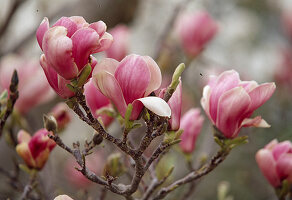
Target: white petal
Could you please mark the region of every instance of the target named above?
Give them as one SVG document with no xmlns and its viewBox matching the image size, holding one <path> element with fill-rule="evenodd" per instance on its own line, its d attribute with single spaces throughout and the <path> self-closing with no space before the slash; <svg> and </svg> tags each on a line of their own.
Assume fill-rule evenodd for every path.
<svg viewBox="0 0 292 200">
<path fill-rule="evenodd" d="M 162 99 L 158 97 L 149 96 L 151 97 L 146 97 L 138 99 L 136 100 L 138 100 L 144 104 L 144 106 L 154 113 L 160 116 L 166 117 L 170 117 L 171 115 L 171 110 L 168 104 Z"/>
</svg>

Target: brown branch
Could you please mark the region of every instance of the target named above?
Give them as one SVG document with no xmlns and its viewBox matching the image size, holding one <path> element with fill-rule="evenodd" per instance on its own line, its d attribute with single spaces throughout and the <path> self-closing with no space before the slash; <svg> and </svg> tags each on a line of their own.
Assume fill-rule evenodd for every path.
<svg viewBox="0 0 292 200">
<path fill-rule="evenodd" d="M 161 189 L 158 193 L 154 198 L 153 200 L 157 200 L 162 199 L 168 195 L 169 193 L 173 191 L 180 186 L 193 181 L 197 180 L 206 175 L 212 171 L 222 162 L 223 162 L 229 153 L 231 149 L 229 148 L 225 149 L 221 149 L 211 160 L 210 163 L 208 163 L 204 165 L 199 169 L 188 174 L 184 177 L 176 181 L 170 185 Z"/>
<path fill-rule="evenodd" d="M 30 174 L 30 178 L 29 181 L 27 185 L 25 185 L 23 192 L 20 199 L 21 200 L 29 199 L 29 196 L 30 194 L 33 190 L 35 183 L 37 175 L 37 174 L 36 170 L 35 172 L 32 172 L 31 176 Z"/>
<path fill-rule="evenodd" d="M 18 77 L 17 72 L 18 71 L 14 70 L 11 80 L 10 86 L 9 88 L 10 92 L 6 107 L 6 109 L 5 113 L 3 117 L 0 121 L 0 137 L 1 137 L 3 130 L 5 124 L 8 118 L 11 114 L 13 111 L 13 109 L 17 99 L 18 99 L 19 93 L 17 88 L 18 86 Z"/>
</svg>

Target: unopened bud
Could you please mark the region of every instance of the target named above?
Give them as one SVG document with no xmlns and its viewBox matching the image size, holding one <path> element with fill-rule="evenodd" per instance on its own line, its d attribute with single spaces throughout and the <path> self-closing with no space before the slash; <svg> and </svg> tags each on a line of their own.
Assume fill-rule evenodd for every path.
<svg viewBox="0 0 292 200">
<path fill-rule="evenodd" d="M 104 169 L 104 175 L 108 174 L 113 177 L 117 177 L 123 174 L 125 170 L 125 169 L 122 162 L 121 161 L 121 154 L 119 153 L 116 153 L 112 154 L 108 157 L 107 162 Z"/>
<path fill-rule="evenodd" d="M 97 145 L 101 144 L 103 140 L 103 138 L 99 133 L 95 132 L 93 139 L 94 144 Z"/>
<path fill-rule="evenodd" d="M 44 115 L 43 117 L 44 127 L 49 131 L 56 132 L 57 128 L 57 122 L 55 118 L 53 116 L 49 115 Z"/>
</svg>

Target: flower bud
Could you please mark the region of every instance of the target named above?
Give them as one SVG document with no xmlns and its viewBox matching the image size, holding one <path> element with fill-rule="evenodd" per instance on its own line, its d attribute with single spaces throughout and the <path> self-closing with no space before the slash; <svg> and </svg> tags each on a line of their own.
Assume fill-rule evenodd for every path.
<svg viewBox="0 0 292 200">
<path fill-rule="evenodd" d="M 16 147 L 16 151 L 25 162 L 28 167 L 34 169 L 41 170 L 45 164 L 48 159 L 50 153 L 53 149 L 55 147 L 56 143 L 48 137 L 49 132 L 45 129 L 40 129 L 31 137 L 28 133 L 21 129 L 18 133 L 18 144 Z"/>
<path fill-rule="evenodd" d="M 199 54 L 210 40 L 214 37 L 216 33 L 218 28 L 216 23 L 207 12 L 206 12 L 200 11 L 202 12 L 194 13 L 190 13 L 184 14 L 178 18 L 177 23 L 176 29 L 181 43 L 184 50 L 187 54 L 193 57 L 194 57 Z"/>
<path fill-rule="evenodd" d="M 181 120 L 180 129 L 184 130 L 183 131 L 181 138 L 180 147 L 184 153 L 190 153 L 194 150 L 197 137 L 199 134 L 201 130 L 204 120 L 205 119 L 201 116 L 200 111 L 198 108 L 195 108 L 191 109 L 184 114 Z"/>
<path fill-rule="evenodd" d="M 60 103 L 59 103 L 55 106 L 53 108 L 50 113 L 55 119 L 57 123 L 58 127 L 58 131 L 61 131 L 65 129 L 70 122 L 71 120 L 70 110 L 68 108 L 67 104 L 62 102 Z"/>
<path fill-rule="evenodd" d="M 125 170 L 124 166 L 121 160 L 121 154 L 119 153 L 113 153 L 115 154 L 111 154 L 108 158 L 104 169 L 104 176 L 108 175 L 107 174 L 113 177 L 117 177 L 123 174 Z"/>
</svg>

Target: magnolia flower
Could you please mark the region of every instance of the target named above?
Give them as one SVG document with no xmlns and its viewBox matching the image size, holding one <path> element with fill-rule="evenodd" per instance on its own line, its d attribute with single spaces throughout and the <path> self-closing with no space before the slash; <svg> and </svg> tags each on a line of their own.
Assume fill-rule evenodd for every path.
<svg viewBox="0 0 292 200">
<path fill-rule="evenodd" d="M 280 186 L 283 180 L 287 180 L 290 183 L 292 183 L 292 143 L 289 141 L 285 141 L 278 143 L 277 139 L 274 139 L 262 149 L 259 150 L 256 154 L 256 160 L 259 166 L 259 167 L 263 174 L 274 188 Z"/>
<path fill-rule="evenodd" d="M 284 30 L 289 37 L 292 37 L 292 8 L 288 8 L 284 10 L 282 14 L 282 22 Z"/>
<path fill-rule="evenodd" d="M 292 85 L 292 49 L 283 49 L 281 52 L 281 62 L 277 68 L 276 68 L 274 76 L 277 83 L 281 84 L 281 86 L 285 86 L 289 89 L 291 89 Z"/>
<path fill-rule="evenodd" d="M 171 97 L 168 102 L 168 104 L 171 110 L 171 119 L 169 120 L 170 130 L 171 130 L 175 131 L 179 129 L 180 125 L 181 112 L 182 106 L 182 84 L 180 79 L 180 82 L 175 91 Z M 163 98 L 166 91 L 166 88 L 165 88 L 163 89 L 162 89 L 159 95 L 159 97 Z"/>
<path fill-rule="evenodd" d="M 254 81 L 241 81 L 237 72 L 233 70 L 223 72 L 218 77 L 214 77 L 210 80 L 208 85 L 203 88 L 203 96 L 201 100 L 201 104 L 207 115 L 213 124 L 223 133 L 226 138 L 233 138 L 237 136 L 241 128 L 250 126 L 261 127 L 271 127 L 268 123 L 259 116 L 252 119 L 250 118 L 254 111 L 266 102 L 271 97 L 274 92 L 276 87 L 274 83 L 266 83 L 259 85 Z"/>
<path fill-rule="evenodd" d="M 62 102 L 54 106 L 50 113 L 56 120 L 57 121 L 58 129 L 61 130 L 65 129 L 69 123 L 70 123 L 71 119 L 70 111 L 66 103 Z"/>
<path fill-rule="evenodd" d="M 100 21 L 89 24 L 85 21 L 83 17 L 77 16 L 72 17 L 61 17 L 50 29 L 49 23 L 47 18 L 44 18 L 36 33 L 37 40 L 44 53 L 41 57 L 41 64 L 45 72 L 49 70 L 48 68 L 52 68 L 51 70 L 55 70 L 57 74 L 67 80 L 75 79 L 87 64 L 93 65 L 91 54 L 97 53 L 105 50 L 110 47 L 113 39 L 111 35 L 106 32 L 106 25 L 104 22 Z"/>
<path fill-rule="evenodd" d="M 196 108 L 192 108 L 184 114 L 181 120 L 180 129 L 184 130 L 183 131 L 181 138 L 180 147 L 184 153 L 190 153 L 194 150 L 197 137 L 199 134 L 201 130 L 204 120 L 200 113 L 200 109 Z"/>
<path fill-rule="evenodd" d="M 101 117 L 101 119 L 104 125 L 107 126 L 112 122 L 113 118 L 109 116 L 106 114 L 98 114 L 98 111 L 103 108 L 110 108 L 111 104 L 110 105 L 110 100 L 99 91 L 95 86 L 92 79 L 90 79 L 90 81 L 84 85 L 84 93 L 86 101 L 87 106 L 90 108 L 92 115 L 96 118 Z"/>
<path fill-rule="evenodd" d="M 110 30 L 109 33 L 113 36 L 114 40 L 110 48 L 105 51 L 106 54 L 108 58 L 112 58 L 117 60 L 120 61 L 125 57 L 128 52 L 129 44 L 129 30 L 127 26 L 123 25 L 117 25 L 117 26 Z"/>
<path fill-rule="evenodd" d="M 93 73 L 93 80 L 96 85 L 103 94 L 110 99 L 121 115 L 124 117 L 128 104 L 132 103 L 133 107 L 130 119 L 133 120 L 137 119 L 144 105 L 147 108 L 156 114 L 162 116 L 170 117 L 171 111 L 167 103 L 163 99 L 156 97 L 148 97 L 150 93 L 159 88 L 161 83 L 161 73 L 159 68 L 153 59 L 147 56 L 141 56 L 132 54 L 126 57 L 120 62 L 107 58 L 98 63 Z"/>
<path fill-rule="evenodd" d="M 46 80 L 45 76 L 44 76 L 42 71 L 39 67 L 37 60 L 29 60 L 22 57 L 18 55 L 10 55 L 3 58 L 0 63 L 0 87 L 9 91 L 10 84 L 12 75 L 15 69 L 17 70 L 19 81 L 18 87 L 19 93 L 19 97 L 16 102 L 15 107 L 20 113 L 24 114 L 28 112 L 32 108 L 40 104 L 50 101 L 54 96 L 54 94 Z"/>
<path fill-rule="evenodd" d="M 53 149 L 55 147 L 56 143 L 48 137 L 49 132 L 45 129 L 40 129 L 31 137 L 26 131 L 22 130 L 21 129 L 18 133 L 18 145 L 16 146 L 16 150 L 17 152 L 22 158 L 25 162 L 28 167 L 34 169 L 41 170 L 45 164 L 48 159 L 50 153 Z"/>
<path fill-rule="evenodd" d="M 60 195 L 56 197 L 55 196 L 54 200 L 74 200 L 72 198 L 66 195 Z"/>
<path fill-rule="evenodd" d="M 182 45 L 185 52 L 191 56 L 195 56 L 200 53 L 209 41 L 214 37 L 217 32 L 218 27 L 216 23 L 207 12 L 200 11 L 202 12 L 194 13 L 190 13 L 184 14 L 178 18 L 177 22 L 176 23 L 176 29 L 177 33 Z"/>
<path fill-rule="evenodd" d="M 64 168 L 64 172 L 66 175 L 66 177 L 71 184 L 77 188 L 85 188 L 89 186 L 93 183 L 93 182 L 89 180 L 80 172 L 75 169 L 74 166 L 77 166 L 76 160 L 74 159 L 69 159 L 66 163 Z M 98 175 L 101 175 L 102 173 L 105 161 L 101 152 L 94 152 L 86 157 L 86 166 L 93 172 Z"/>
</svg>

